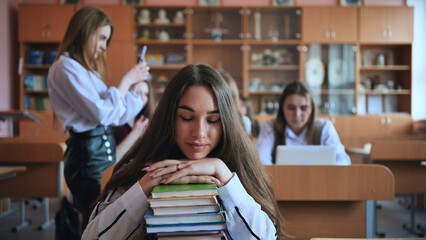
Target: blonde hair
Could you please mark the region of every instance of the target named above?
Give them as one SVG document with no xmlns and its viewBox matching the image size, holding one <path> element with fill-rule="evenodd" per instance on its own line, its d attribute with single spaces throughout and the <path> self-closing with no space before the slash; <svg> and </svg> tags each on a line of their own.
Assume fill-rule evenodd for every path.
<svg viewBox="0 0 426 240">
<path fill-rule="evenodd" d="M 98 8 L 92 6 L 88 6 L 81 9 L 74 14 L 69 23 L 64 37 L 59 47 L 57 59 L 65 52 L 68 52 L 70 57 L 78 62 L 90 72 L 98 72 L 101 78 L 104 79 L 104 70 L 107 68 L 106 55 L 104 51 L 97 59 L 94 59 L 94 49 L 91 49 L 90 42 L 90 38 L 93 33 L 99 34 L 98 29 L 107 25 L 111 27 L 111 35 L 107 42 L 108 46 L 112 37 L 114 28 L 112 22 L 106 14 Z"/>
</svg>

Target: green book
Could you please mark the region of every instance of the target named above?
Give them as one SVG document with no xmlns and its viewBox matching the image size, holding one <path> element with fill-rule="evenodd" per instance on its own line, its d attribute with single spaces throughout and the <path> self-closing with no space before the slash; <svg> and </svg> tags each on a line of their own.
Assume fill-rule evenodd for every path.
<svg viewBox="0 0 426 240">
<path fill-rule="evenodd" d="M 43 99 L 42 97 L 34 97 L 35 106 L 35 110 L 38 111 L 44 111 L 45 109 Z"/>
<path fill-rule="evenodd" d="M 165 185 L 161 185 L 154 187 L 151 197 L 154 199 L 159 198 L 182 198 L 186 197 L 205 196 L 213 196 L 218 195 L 217 186 L 213 183 L 211 184 L 197 184 Z"/>
</svg>

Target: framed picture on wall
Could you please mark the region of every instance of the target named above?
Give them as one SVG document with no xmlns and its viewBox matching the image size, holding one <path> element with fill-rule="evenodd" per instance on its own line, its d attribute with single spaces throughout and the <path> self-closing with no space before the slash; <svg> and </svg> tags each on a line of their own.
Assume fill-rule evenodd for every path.
<svg viewBox="0 0 426 240">
<path fill-rule="evenodd" d="M 340 5 L 343 6 L 361 6 L 362 4 L 362 0 L 340 0 Z"/>
<path fill-rule="evenodd" d="M 123 0 L 123 4 L 126 5 L 142 5 L 143 3 L 143 1 L 141 0 Z"/>
<path fill-rule="evenodd" d="M 276 6 L 293 6 L 294 4 L 294 0 L 273 0 L 273 5 Z"/>
<path fill-rule="evenodd" d="M 220 6 L 220 0 L 199 0 L 199 5 L 202 6 Z"/>
</svg>

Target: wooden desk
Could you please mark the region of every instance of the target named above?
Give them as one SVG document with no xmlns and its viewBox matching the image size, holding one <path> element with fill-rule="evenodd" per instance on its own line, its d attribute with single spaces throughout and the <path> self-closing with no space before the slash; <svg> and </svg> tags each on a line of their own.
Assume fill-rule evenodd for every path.
<svg viewBox="0 0 426 240">
<path fill-rule="evenodd" d="M 373 227 L 372 205 L 367 206 L 366 200 L 390 200 L 394 198 L 394 179 L 392 173 L 386 167 L 379 165 L 365 165 L 361 164 L 348 166 L 286 166 L 280 165 L 266 166 L 272 181 L 273 186 L 280 210 L 287 224 L 285 232 L 299 239 L 309 239 L 315 237 L 356 237 L 365 238 L 368 232 L 372 233 Z"/>
<path fill-rule="evenodd" d="M 66 147 L 64 143 L 58 142 L 54 139 L 11 138 L 0 138 L 0 166 L 10 166 L 18 164 L 27 167 L 26 171 L 14 178 L 6 179 L 0 182 L 0 197 L 34 198 L 45 197 L 59 197 L 59 200 L 63 194 L 62 175 L 63 177 L 63 155 Z"/>
<path fill-rule="evenodd" d="M 13 177 L 17 176 L 17 174 L 22 172 L 26 171 L 26 167 L 24 166 L 0 166 L 0 180 L 2 180 Z M 3 205 L 3 199 L 0 198 L 0 218 L 1 218 L 8 215 L 14 211 L 11 209 L 10 208 L 10 201 L 11 200 L 7 199 L 6 205 Z"/>
<path fill-rule="evenodd" d="M 3 180 L 12 177 L 16 176 L 19 173 L 26 171 L 26 167 L 24 166 L 0 166 L 0 180 Z"/>
<path fill-rule="evenodd" d="M 422 164 L 422 161 L 426 161 L 426 139 L 418 137 L 420 138 L 396 138 L 388 140 L 379 140 L 372 142 L 371 149 L 347 148 L 347 152 L 353 155 L 362 157 L 364 163 L 373 163 L 387 166 L 392 172 L 395 178 L 395 194 L 411 194 L 411 202 L 412 206 L 415 206 L 415 194 L 421 194 L 426 193 L 426 165 Z M 409 226 L 405 225 L 404 229 L 414 234 L 417 234 L 415 227 L 415 208 L 411 207 L 410 214 L 410 222 Z"/>
<path fill-rule="evenodd" d="M 359 148 L 346 148 L 348 154 L 354 155 L 362 157 L 364 163 L 376 163 L 387 166 L 392 172 L 395 178 L 395 191 L 397 194 L 402 193 L 426 193 L 426 166 L 421 164 L 422 161 L 426 161 L 426 140 L 420 138 L 418 139 L 398 138 L 396 139 L 374 141 L 371 146 L 371 150 Z"/>
<path fill-rule="evenodd" d="M 406 240 L 407 238 L 313 238 L 310 240 Z M 424 238 L 409 238 L 411 240 L 424 240 Z"/>
<path fill-rule="evenodd" d="M 0 111 L 0 121 L 5 121 L 7 118 L 9 121 L 9 136 L 12 137 L 13 137 L 14 132 L 13 129 L 13 120 L 16 119 L 30 119 L 38 123 L 42 122 L 40 117 L 37 113 L 28 111 L 10 110 L 8 111 Z"/>
<path fill-rule="evenodd" d="M 63 157 L 65 150 L 65 144 L 54 138 L 0 138 L 0 166 L 6 167 L 18 164 L 25 166 L 27 170 L 15 177 L 6 179 L 0 181 L 0 197 L 9 197 L 22 198 L 20 205 L 21 213 L 21 224 L 12 229 L 12 231 L 19 231 L 30 224 L 25 218 L 25 207 L 23 198 L 43 198 L 45 222 L 39 226 L 39 230 L 45 229 L 55 222 L 49 216 L 49 202 L 48 197 L 58 197 L 59 200 L 63 195 Z"/>
</svg>

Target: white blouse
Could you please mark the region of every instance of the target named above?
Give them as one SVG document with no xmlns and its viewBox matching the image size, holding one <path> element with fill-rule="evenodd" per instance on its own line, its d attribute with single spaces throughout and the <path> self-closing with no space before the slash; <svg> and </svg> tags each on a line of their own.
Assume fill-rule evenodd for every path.
<svg viewBox="0 0 426 240">
<path fill-rule="evenodd" d="M 317 124 L 321 124 L 324 125 L 321 134 L 320 145 L 325 145 L 332 146 L 336 147 L 336 156 L 335 165 L 351 165 L 351 161 L 349 155 L 345 152 L 345 148 L 340 141 L 338 134 L 332 122 L 328 120 L 324 119 L 317 119 Z M 269 120 L 262 125 L 256 145 L 258 150 L 259 156 L 263 164 L 268 165 L 272 165 L 272 152 L 274 144 L 275 138 L 274 134 L 273 125 L 275 120 Z M 312 139 L 308 139 L 307 129 L 305 128 L 300 135 L 297 136 L 291 129 L 287 127 L 285 131 L 285 137 L 286 145 L 308 145 L 312 144 Z"/>
<path fill-rule="evenodd" d="M 106 126 L 111 125 L 117 126 L 124 124 L 133 118 L 143 108 L 143 102 L 140 96 L 129 90 L 124 98 L 116 87 L 111 87 L 109 89 L 99 76 L 99 74 L 90 72 L 79 63 L 70 57 L 65 52 L 50 68 L 48 74 L 48 83 L 49 95 L 53 108 L 58 119 L 62 125 L 64 131 L 72 130 L 76 132 L 82 132 L 90 130 L 100 125 Z"/>
</svg>

